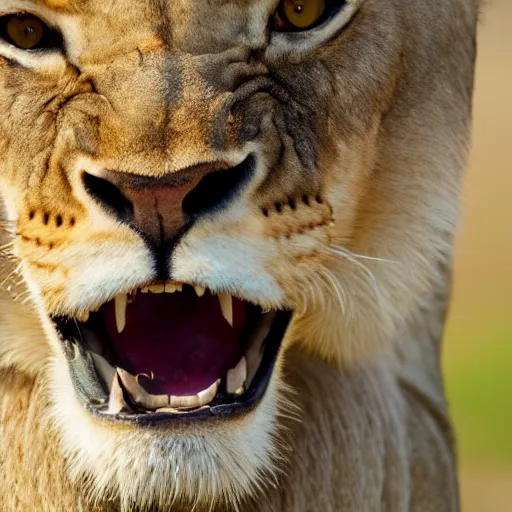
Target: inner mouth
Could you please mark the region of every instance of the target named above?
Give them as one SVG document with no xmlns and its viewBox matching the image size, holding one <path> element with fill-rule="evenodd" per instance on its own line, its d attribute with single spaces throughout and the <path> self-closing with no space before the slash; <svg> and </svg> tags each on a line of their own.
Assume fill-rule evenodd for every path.
<svg viewBox="0 0 512 512">
<path fill-rule="evenodd" d="M 225 293 L 215 294 L 201 287 L 170 281 L 155 283 L 118 296 L 101 307 L 97 312 L 87 313 L 78 318 L 58 317 L 53 320 L 61 336 L 69 364 L 71 376 L 79 396 L 93 412 L 119 419 L 164 419 L 168 417 L 199 414 L 223 414 L 236 413 L 253 406 L 263 395 L 267 387 L 291 313 L 281 311 L 264 313 L 261 308 Z"/>
</svg>

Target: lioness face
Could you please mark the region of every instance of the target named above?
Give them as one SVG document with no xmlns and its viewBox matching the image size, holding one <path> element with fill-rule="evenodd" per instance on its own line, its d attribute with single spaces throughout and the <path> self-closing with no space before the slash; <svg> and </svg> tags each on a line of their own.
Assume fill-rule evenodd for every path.
<svg viewBox="0 0 512 512">
<path fill-rule="evenodd" d="M 430 294 L 455 221 L 454 201 L 466 141 L 469 85 L 442 70 L 458 57 L 470 83 L 469 51 L 450 39 L 451 50 L 436 53 L 443 43 L 434 33 L 466 18 L 466 2 L 451 0 L 426 6 L 425 2 L 392 0 L 2 0 L 0 7 L 0 185 L 8 222 L 15 237 L 11 252 L 21 269 L 43 328 L 56 417 L 75 476 L 87 475 L 93 492 L 108 489 L 128 503 L 238 500 L 274 469 L 280 414 L 294 398 L 282 379 L 283 355 L 293 343 L 334 362 L 348 362 L 383 345 Z"/>
</svg>

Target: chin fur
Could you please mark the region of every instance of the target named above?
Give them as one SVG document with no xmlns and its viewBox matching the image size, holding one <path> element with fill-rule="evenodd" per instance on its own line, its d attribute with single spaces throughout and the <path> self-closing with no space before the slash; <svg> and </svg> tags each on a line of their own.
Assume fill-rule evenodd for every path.
<svg viewBox="0 0 512 512">
<path fill-rule="evenodd" d="M 240 510 L 240 502 L 275 481 L 286 451 L 279 441 L 278 418 L 282 415 L 289 416 L 294 407 L 289 398 L 292 393 L 281 384 L 280 370 L 276 370 L 263 401 L 247 416 L 232 421 L 236 423 L 220 421 L 191 426 L 178 426 L 172 430 L 143 429 L 111 424 L 97 419 L 79 405 L 64 362 L 55 359 L 49 370 L 53 406 L 51 414 L 68 466 L 71 479 L 86 486 L 87 494 L 91 501 L 115 500 L 120 502 L 122 510 L 131 511 L 134 506 L 138 510 L 169 509 L 173 506 L 188 506 L 195 510 L 208 510 L 215 506 L 225 506 L 233 510 Z"/>
</svg>

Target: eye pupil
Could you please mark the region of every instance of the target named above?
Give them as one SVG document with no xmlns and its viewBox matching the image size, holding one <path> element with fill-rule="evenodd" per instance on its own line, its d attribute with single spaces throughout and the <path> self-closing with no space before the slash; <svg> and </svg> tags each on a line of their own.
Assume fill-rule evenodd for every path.
<svg viewBox="0 0 512 512">
<path fill-rule="evenodd" d="M 59 41 L 55 36 L 55 33 L 50 30 L 40 19 L 30 14 L 17 14 L 0 17 L 0 37 L 20 49 L 26 50 L 30 50 L 42 48 L 51 48 L 57 46 Z"/>
<path fill-rule="evenodd" d="M 310 29 L 316 26 L 326 19 L 335 7 L 343 4 L 343 0 L 281 0 L 276 16 L 276 29 L 282 31 L 301 31 Z"/>
</svg>

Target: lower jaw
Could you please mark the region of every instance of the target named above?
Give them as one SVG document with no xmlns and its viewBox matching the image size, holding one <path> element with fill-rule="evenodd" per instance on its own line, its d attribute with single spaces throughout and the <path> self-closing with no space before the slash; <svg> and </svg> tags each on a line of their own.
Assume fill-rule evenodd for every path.
<svg viewBox="0 0 512 512">
<path fill-rule="evenodd" d="M 251 411 L 264 396 L 274 371 L 276 361 L 280 352 L 281 345 L 290 321 L 292 314 L 285 310 L 266 314 L 260 313 L 260 317 L 253 329 L 253 339 L 259 339 L 259 346 L 247 345 L 247 352 L 260 350 L 258 365 L 249 370 L 251 374 L 246 386 L 234 393 L 228 391 L 227 379 L 219 377 L 214 397 L 206 403 L 194 403 L 189 408 L 179 400 L 181 407 L 173 407 L 173 397 L 169 396 L 169 404 L 160 403 L 163 407 L 147 409 L 146 405 L 140 408 L 140 402 L 133 399 L 133 384 L 139 376 L 131 375 L 116 365 L 114 361 L 105 361 L 110 367 L 109 371 L 115 376 L 110 386 L 105 376 L 105 371 L 100 371 L 98 361 L 102 359 L 87 344 L 80 333 L 80 324 L 73 320 L 60 318 L 53 319 L 63 345 L 72 381 L 79 400 L 86 409 L 96 416 L 108 421 L 142 425 L 161 425 L 167 422 L 186 421 L 221 417 L 228 418 L 242 415 Z M 73 332 L 73 325 L 78 326 L 78 332 Z"/>
</svg>

